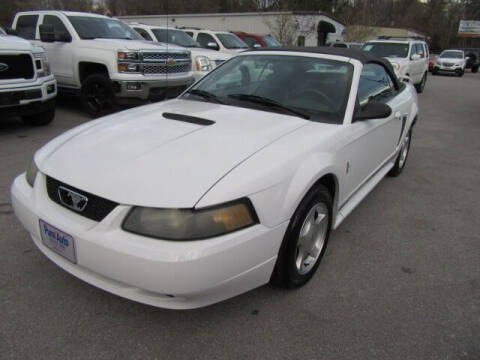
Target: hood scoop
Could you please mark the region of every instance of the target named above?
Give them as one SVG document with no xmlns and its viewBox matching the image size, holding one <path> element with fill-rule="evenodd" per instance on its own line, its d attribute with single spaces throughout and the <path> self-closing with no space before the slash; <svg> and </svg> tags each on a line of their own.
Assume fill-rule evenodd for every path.
<svg viewBox="0 0 480 360">
<path fill-rule="evenodd" d="M 215 121 L 210 120 L 202 118 L 186 115 L 173 113 L 165 112 L 161 115 L 167 119 L 185 122 L 204 126 L 207 126 L 215 124 Z"/>
</svg>

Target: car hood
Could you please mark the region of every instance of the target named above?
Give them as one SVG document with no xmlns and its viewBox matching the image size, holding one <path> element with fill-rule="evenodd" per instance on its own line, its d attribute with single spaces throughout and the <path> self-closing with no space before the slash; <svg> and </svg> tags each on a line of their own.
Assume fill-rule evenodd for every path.
<svg viewBox="0 0 480 360">
<path fill-rule="evenodd" d="M 464 59 L 452 58 L 446 58 L 444 57 L 440 58 L 441 57 L 437 58 L 437 61 L 441 62 L 445 62 L 449 63 L 458 64 L 463 63 Z"/>
<path fill-rule="evenodd" d="M 408 58 L 391 57 L 384 57 L 391 63 L 401 63 L 399 64 L 407 63 L 409 61 Z"/>
<path fill-rule="evenodd" d="M 166 46 L 166 44 L 154 42 L 143 40 L 133 40 L 111 39 L 106 39 L 99 38 L 91 40 L 84 40 L 88 43 L 88 47 L 95 48 L 103 49 L 120 50 L 132 51 L 145 50 L 167 50 L 167 48 L 171 50 L 181 50 L 188 51 L 187 49 L 174 45 L 170 45 Z"/>
<path fill-rule="evenodd" d="M 33 51 L 35 48 L 30 42 L 26 40 L 16 36 L 4 35 L 0 35 L 0 50 L 5 50 L 28 51 Z"/>
<path fill-rule="evenodd" d="M 222 53 L 218 51 L 200 48 L 189 48 L 187 49 L 191 51 L 193 57 L 198 56 L 205 56 L 211 60 L 221 60 L 225 61 L 231 58 L 232 56 L 231 54 L 223 53 Z"/>
<path fill-rule="evenodd" d="M 35 160 L 41 172 L 69 185 L 122 204 L 156 207 L 191 208 L 218 181 L 230 171 L 262 148 L 310 122 L 293 116 L 198 101 L 176 99 L 167 102 L 145 106 L 118 113 L 82 126 L 55 139 L 36 153 Z M 161 116 L 165 112 L 188 115 L 213 120 L 214 124 L 208 126 L 168 119 Z"/>
</svg>

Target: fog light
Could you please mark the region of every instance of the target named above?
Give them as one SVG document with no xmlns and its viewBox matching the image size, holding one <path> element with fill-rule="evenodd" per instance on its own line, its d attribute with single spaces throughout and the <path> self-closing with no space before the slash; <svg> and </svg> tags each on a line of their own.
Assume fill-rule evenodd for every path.
<svg viewBox="0 0 480 360">
<path fill-rule="evenodd" d="M 47 94 L 50 94 L 55 92 L 55 85 L 53 84 L 49 85 L 47 87 Z"/>
<path fill-rule="evenodd" d="M 140 90 L 141 88 L 141 83 L 137 82 L 130 82 L 129 84 L 128 82 L 126 86 L 127 90 Z"/>
</svg>

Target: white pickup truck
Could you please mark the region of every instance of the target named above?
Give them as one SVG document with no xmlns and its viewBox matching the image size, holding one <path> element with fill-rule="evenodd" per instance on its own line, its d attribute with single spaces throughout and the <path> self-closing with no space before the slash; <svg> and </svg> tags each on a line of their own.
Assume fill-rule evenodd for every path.
<svg viewBox="0 0 480 360">
<path fill-rule="evenodd" d="M 72 91 L 80 95 L 85 107 L 93 118 L 113 112 L 118 104 L 125 104 L 129 105 L 175 97 L 194 81 L 191 69 L 191 53 L 185 49 L 148 42 L 124 23 L 116 19 L 96 14 L 61 11 L 30 11 L 17 13 L 14 18 L 12 28 L 20 36 L 45 48 L 51 61 L 51 67 L 61 91 Z"/>
<path fill-rule="evenodd" d="M 0 114 L 2 119 L 8 116 L 21 116 L 24 122 L 32 126 L 46 125 L 54 119 L 55 111 L 56 82 L 52 74 L 44 51 L 41 47 L 35 46 L 23 39 L 7 35 L 0 27 Z"/>
</svg>

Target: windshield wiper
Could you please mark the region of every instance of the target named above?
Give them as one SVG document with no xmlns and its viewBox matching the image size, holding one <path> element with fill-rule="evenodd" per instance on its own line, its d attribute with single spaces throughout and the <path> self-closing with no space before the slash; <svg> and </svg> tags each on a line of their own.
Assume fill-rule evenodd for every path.
<svg viewBox="0 0 480 360">
<path fill-rule="evenodd" d="M 235 99 L 241 100 L 268 106 L 272 106 L 285 111 L 289 112 L 307 120 L 311 118 L 311 116 L 304 112 L 282 104 L 272 99 L 260 96 L 248 94 L 232 94 L 227 97 Z"/>
<path fill-rule="evenodd" d="M 207 100 L 212 100 L 216 102 L 222 104 L 226 104 L 221 100 L 214 94 L 207 91 L 197 89 L 193 89 L 187 92 L 187 93 L 201 97 Z"/>
</svg>

